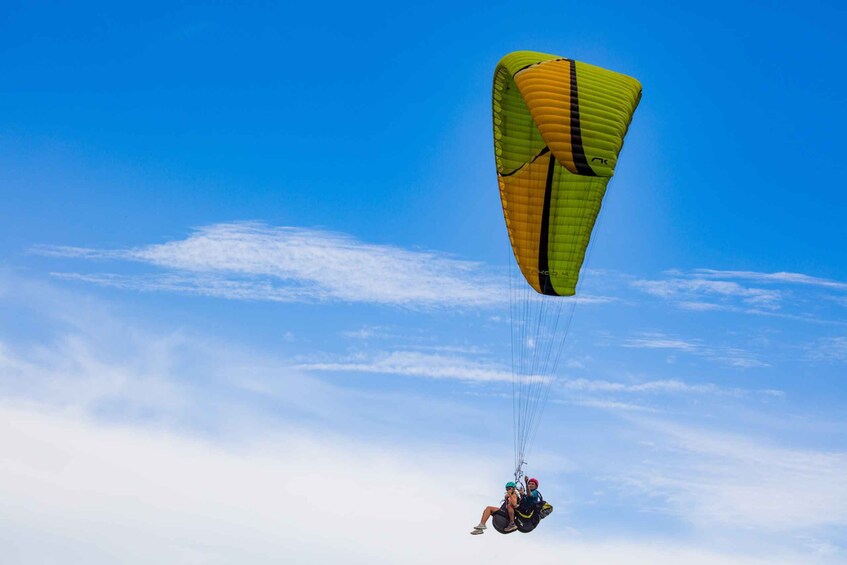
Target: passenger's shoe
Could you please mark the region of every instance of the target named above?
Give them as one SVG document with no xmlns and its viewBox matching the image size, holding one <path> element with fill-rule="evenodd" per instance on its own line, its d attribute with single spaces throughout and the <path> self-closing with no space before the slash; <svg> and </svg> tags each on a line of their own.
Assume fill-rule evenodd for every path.
<svg viewBox="0 0 847 565">
<path fill-rule="evenodd" d="M 484 533 L 484 530 L 482 529 L 475 528 L 469 533 L 472 535 L 480 535 Z"/>
<path fill-rule="evenodd" d="M 504 527 L 504 532 L 511 532 L 517 530 L 517 527 L 515 523 L 510 523 L 505 529 Z"/>
</svg>

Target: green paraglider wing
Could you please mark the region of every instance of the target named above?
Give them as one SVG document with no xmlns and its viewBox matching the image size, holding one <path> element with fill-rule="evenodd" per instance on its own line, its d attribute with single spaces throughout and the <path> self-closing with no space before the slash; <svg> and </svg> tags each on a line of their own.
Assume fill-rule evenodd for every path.
<svg viewBox="0 0 847 565">
<path fill-rule="evenodd" d="M 505 56 L 495 70 L 493 93 L 493 112 L 495 155 L 503 210 L 514 255 L 525 279 L 539 294 L 573 296 L 596 217 L 600 210 L 608 181 L 613 174 L 626 133 L 641 96 L 641 85 L 636 79 L 595 66 L 556 56 L 529 51 L 518 51 Z"/>
</svg>

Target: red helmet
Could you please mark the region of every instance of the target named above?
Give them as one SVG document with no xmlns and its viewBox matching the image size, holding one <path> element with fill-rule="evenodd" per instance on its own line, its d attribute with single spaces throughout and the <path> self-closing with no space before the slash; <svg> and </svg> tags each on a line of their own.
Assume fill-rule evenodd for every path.
<svg viewBox="0 0 847 565">
<path fill-rule="evenodd" d="M 539 486 L 539 481 L 535 478 L 529 478 L 527 482 L 529 483 L 531 482 L 533 482 L 537 485 L 535 486 Z"/>
</svg>

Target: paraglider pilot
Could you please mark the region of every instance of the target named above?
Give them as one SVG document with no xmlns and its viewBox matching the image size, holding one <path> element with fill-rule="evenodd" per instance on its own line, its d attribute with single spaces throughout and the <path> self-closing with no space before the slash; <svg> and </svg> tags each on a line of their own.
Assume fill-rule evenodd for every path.
<svg viewBox="0 0 847 565">
<path fill-rule="evenodd" d="M 526 491 L 524 491 L 523 487 L 520 489 L 522 501 L 528 504 L 533 508 L 537 508 L 543 499 L 537 489 L 538 487 L 538 479 L 523 477 L 526 484 Z"/>
</svg>

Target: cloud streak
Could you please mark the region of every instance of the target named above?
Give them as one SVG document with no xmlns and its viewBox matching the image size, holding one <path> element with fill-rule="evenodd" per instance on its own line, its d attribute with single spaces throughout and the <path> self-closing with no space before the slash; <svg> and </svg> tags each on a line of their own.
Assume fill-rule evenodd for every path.
<svg viewBox="0 0 847 565">
<path fill-rule="evenodd" d="M 746 530 L 755 528 L 771 532 L 794 532 L 811 531 L 819 527 L 847 527 L 847 452 L 827 452 L 775 446 L 740 435 L 715 433 L 663 422 L 654 421 L 645 426 L 660 434 L 651 445 L 650 463 L 640 465 L 631 478 L 630 484 L 656 497 L 663 498 L 669 509 L 702 527 L 714 527 L 721 524 Z"/>
<path fill-rule="evenodd" d="M 817 316 L 830 317 L 825 309 L 815 307 L 823 300 L 847 305 L 847 283 L 791 272 L 759 273 L 761 272 L 706 269 L 701 268 L 688 272 L 674 270 L 668 271 L 669 278 L 652 280 L 646 279 L 630 281 L 630 285 L 646 294 L 670 301 L 682 309 L 693 311 L 721 311 L 781 317 L 809 322 L 826 322 Z M 844 323 L 838 320 L 829 323 Z"/>
<path fill-rule="evenodd" d="M 314 371 L 351 372 L 375 373 L 436 379 L 453 379 L 470 382 L 512 382 L 513 378 L 511 371 L 474 359 L 453 355 L 435 354 L 413 351 L 393 351 L 369 356 L 365 359 L 344 360 L 335 362 L 317 362 L 300 364 L 295 368 Z"/>
<path fill-rule="evenodd" d="M 40 255 L 92 261 L 130 261 L 162 269 L 168 272 L 137 275 L 57 273 L 58 277 L 137 291 L 177 292 L 240 300 L 265 300 L 283 302 L 360 302 L 413 308 L 494 306 L 503 303 L 507 282 L 495 276 L 480 263 L 460 260 L 435 251 L 412 251 L 389 245 L 368 244 L 346 235 L 328 231 L 291 227 L 271 227 L 258 223 L 225 223 L 200 228 L 183 240 L 122 250 L 107 250 L 57 246 L 36 246 L 31 251 Z"/>
<path fill-rule="evenodd" d="M 847 283 L 844 283 L 798 273 L 786 272 L 764 273 L 749 271 L 715 270 L 713 269 L 696 269 L 694 272 L 703 277 L 717 279 L 733 279 L 748 280 L 779 284 L 790 284 L 816 286 L 824 288 L 843 290 L 847 290 Z"/>
<path fill-rule="evenodd" d="M 747 305 L 769 309 L 777 309 L 783 294 L 779 291 L 745 287 L 737 283 L 729 281 L 711 280 L 701 278 L 685 279 L 677 278 L 668 280 L 638 280 L 631 283 L 635 287 L 649 294 L 664 298 L 680 299 L 689 304 L 703 304 L 694 298 L 699 297 L 737 298 Z"/>
<path fill-rule="evenodd" d="M 644 333 L 636 337 L 628 338 L 621 343 L 623 347 L 631 348 L 667 350 L 704 357 L 721 363 L 740 368 L 769 367 L 769 364 L 754 357 L 748 352 L 738 348 L 707 346 L 698 341 L 688 341 L 670 337 L 660 333 Z"/>
<path fill-rule="evenodd" d="M 619 393 L 630 394 L 699 394 L 741 396 L 752 392 L 739 388 L 727 389 L 711 383 L 699 384 L 691 384 L 675 379 L 648 381 L 637 383 L 630 383 L 612 382 L 604 380 L 574 379 L 564 381 L 563 387 L 569 390 L 587 392 Z M 767 389 L 753 392 L 770 396 L 785 396 L 782 391 Z"/>
<path fill-rule="evenodd" d="M 843 336 L 836 336 L 838 337 L 824 338 L 819 340 L 809 346 L 809 357 L 814 360 L 820 360 L 832 362 L 847 362 L 847 337 Z"/>
</svg>

